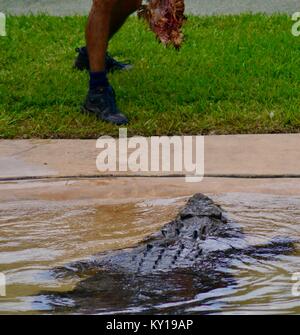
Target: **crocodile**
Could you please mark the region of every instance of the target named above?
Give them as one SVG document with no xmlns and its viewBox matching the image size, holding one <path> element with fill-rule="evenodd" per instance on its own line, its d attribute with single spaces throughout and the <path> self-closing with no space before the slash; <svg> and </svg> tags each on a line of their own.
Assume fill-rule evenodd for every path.
<svg viewBox="0 0 300 335">
<path fill-rule="evenodd" d="M 284 252 L 285 249 L 289 250 L 292 246 L 292 239 L 278 237 L 262 245 L 252 245 L 248 243 L 241 228 L 233 222 L 229 220 L 223 210 L 208 197 L 199 193 L 190 198 L 187 203 L 174 220 L 162 227 L 161 231 L 154 234 L 147 238 L 136 247 L 123 250 L 119 250 L 94 256 L 88 263 L 89 267 L 100 267 L 113 272 L 119 272 L 139 274 L 143 275 L 152 274 L 159 272 L 169 272 L 180 269 L 197 269 L 201 270 L 201 265 L 210 258 L 225 256 L 236 253 L 253 254 L 262 254 L 269 250 L 280 252 Z"/>
<path fill-rule="evenodd" d="M 294 249 L 294 241 L 289 238 L 277 237 L 265 243 L 251 244 L 247 241 L 241 227 L 229 219 L 220 206 L 216 205 L 209 197 L 199 193 L 190 198 L 174 220 L 162 227 L 161 231 L 155 233 L 147 238 L 135 247 L 98 254 L 86 261 L 72 263 L 62 268 L 56 269 L 56 273 L 73 275 L 90 274 L 87 279 L 82 280 L 73 291 L 56 295 L 52 302 L 55 307 L 55 301 L 70 299 L 86 313 L 95 311 L 128 307 L 134 304 L 141 305 L 141 301 L 146 302 L 150 299 L 152 304 L 161 301 L 162 295 L 171 300 L 175 299 L 182 295 L 186 296 L 216 288 L 227 286 L 234 279 L 225 273 L 233 259 L 241 254 L 259 258 L 269 258 L 279 254 L 291 253 Z"/>
</svg>

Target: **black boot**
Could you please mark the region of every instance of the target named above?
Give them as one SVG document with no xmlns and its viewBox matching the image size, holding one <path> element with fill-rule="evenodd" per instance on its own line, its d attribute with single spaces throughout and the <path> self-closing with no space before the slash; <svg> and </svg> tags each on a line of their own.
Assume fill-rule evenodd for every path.
<svg viewBox="0 0 300 335">
<path fill-rule="evenodd" d="M 90 91 L 87 96 L 86 100 L 82 108 L 82 112 L 94 114 L 98 119 L 118 125 L 125 125 L 128 123 L 128 119 L 119 110 L 116 104 L 114 90 L 110 85 L 106 87 L 101 87 L 96 90 Z"/>
<path fill-rule="evenodd" d="M 75 60 L 74 64 L 74 68 L 81 71 L 87 70 L 88 72 L 90 68 L 88 54 L 87 49 L 86 47 L 82 47 L 80 48 L 76 48 L 76 51 L 78 54 Z M 106 73 L 123 70 L 128 70 L 132 68 L 131 64 L 119 62 L 112 57 L 107 53 L 106 54 L 105 60 L 106 64 Z"/>
</svg>

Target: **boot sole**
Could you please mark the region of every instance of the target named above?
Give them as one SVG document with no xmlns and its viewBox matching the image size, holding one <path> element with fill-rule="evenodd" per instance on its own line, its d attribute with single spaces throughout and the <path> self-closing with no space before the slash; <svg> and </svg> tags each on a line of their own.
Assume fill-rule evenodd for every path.
<svg viewBox="0 0 300 335">
<path fill-rule="evenodd" d="M 103 122 L 104 122 L 115 125 L 119 126 L 128 124 L 129 123 L 127 120 L 127 123 L 114 123 L 110 121 L 103 119 L 102 118 L 97 116 L 93 111 L 91 111 L 84 106 L 81 107 L 81 112 L 86 115 L 91 115 L 96 116 L 97 119 Z"/>
</svg>

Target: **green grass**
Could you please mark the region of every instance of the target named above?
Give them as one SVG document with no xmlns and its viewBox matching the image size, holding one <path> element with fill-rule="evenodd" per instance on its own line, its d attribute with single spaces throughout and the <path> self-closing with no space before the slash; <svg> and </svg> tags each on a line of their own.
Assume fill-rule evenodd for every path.
<svg viewBox="0 0 300 335">
<path fill-rule="evenodd" d="M 153 35 L 136 18 L 131 18 L 110 45 L 110 52 L 121 59 L 128 59 L 136 65 L 132 71 L 114 74 L 110 78 L 117 93 L 119 106 L 130 119 L 128 130 L 129 135 L 217 134 L 300 132 L 300 39 L 291 35 L 291 27 L 293 23 L 289 17 L 284 15 L 269 16 L 248 14 L 239 16 L 205 17 L 190 17 L 185 29 L 186 41 L 180 52 L 165 48 L 156 42 Z M 0 38 L 0 138 L 96 138 L 104 134 L 116 136 L 119 128 L 99 121 L 92 116 L 82 115 L 79 107 L 86 96 L 88 74 L 73 71 L 74 47 L 84 45 L 83 34 L 86 17 L 8 17 L 8 37 Z"/>
</svg>

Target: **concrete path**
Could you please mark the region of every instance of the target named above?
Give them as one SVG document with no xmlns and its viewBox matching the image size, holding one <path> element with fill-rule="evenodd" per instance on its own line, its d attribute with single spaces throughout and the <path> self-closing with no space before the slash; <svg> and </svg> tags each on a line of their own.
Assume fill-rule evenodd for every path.
<svg viewBox="0 0 300 335">
<path fill-rule="evenodd" d="M 186 0 L 187 13 L 190 13 L 202 15 L 227 14 L 235 14 L 243 12 L 265 12 L 267 13 L 282 12 L 291 14 L 297 11 L 300 11 L 300 5 L 299 0 Z M 19 0 L 0 0 L 0 12 L 16 14 L 46 12 L 53 15 L 87 14 L 90 6 L 91 0 Z"/>
<path fill-rule="evenodd" d="M 96 159 L 102 150 L 96 148 L 96 140 L 0 140 L 0 181 L 11 179 L 52 178 L 86 177 L 131 176 L 184 176 L 186 172 L 179 173 L 172 170 L 168 173 L 162 172 L 99 172 L 96 167 Z M 300 152 L 299 148 L 300 134 L 279 135 L 245 135 L 211 136 L 205 137 L 205 175 L 212 177 L 269 177 L 300 177 Z M 171 157 L 177 153 L 172 152 Z"/>
</svg>

